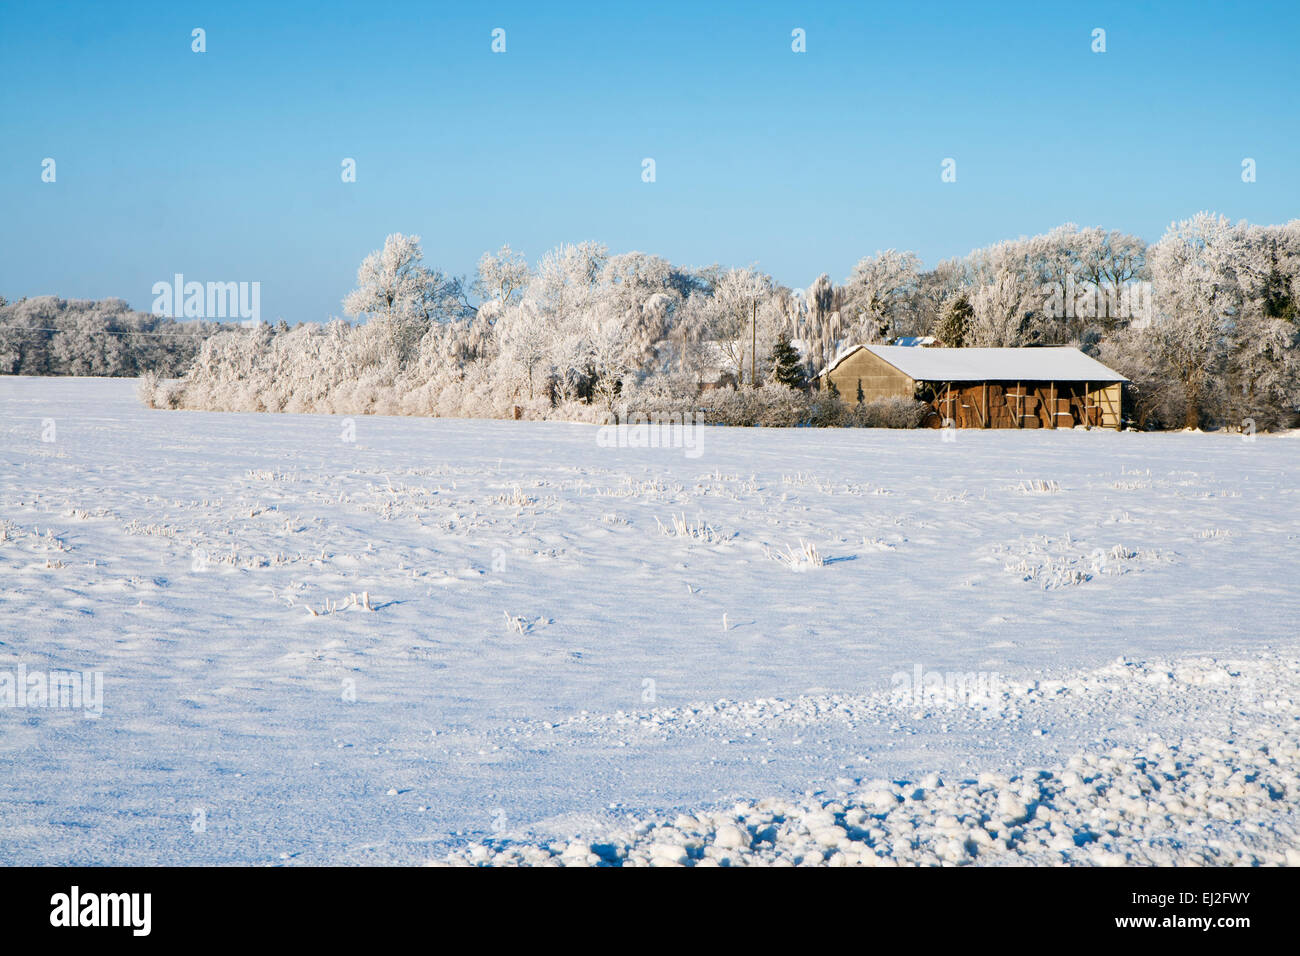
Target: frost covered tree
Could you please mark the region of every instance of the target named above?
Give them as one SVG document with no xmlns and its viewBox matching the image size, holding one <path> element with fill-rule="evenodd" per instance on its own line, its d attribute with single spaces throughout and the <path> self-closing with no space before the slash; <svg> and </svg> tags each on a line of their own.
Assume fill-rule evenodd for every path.
<svg viewBox="0 0 1300 956">
<path fill-rule="evenodd" d="M 478 262 L 477 273 L 472 289 L 483 301 L 496 303 L 496 311 L 504 310 L 517 304 L 523 295 L 531 276 L 527 261 L 523 255 L 514 251 L 507 242 L 496 253 L 485 252 Z"/>
<path fill-rule="evenodd" d="M 1263 429 L 1292 422 L 1300 399 L 1300 327 L 1277 314 L 1275 293 L 1278 276 L 1300 275 L 1300 228 L 1252 226 L 1244 222 L 1231 224 L 1225 217 L 1202 213 L 1171 225 L 1161 240 L 1146 250 L 1153 288 L 1154 314 L 1150 326 L 1116 334 L 1102 350 L 1141 386 L 1158 418 L 1190 428 L 1218 424 L 1238 428 L 1248 419 Z"/>
<path fill-rule="evenodd" d="M 923 271 L 918 275 L 916 292 L 913 300 L 912 335 L 933 335 L 942 338 L 937 330 L 943 319 L 945 307 L 956 298 L 968 292 L 970 283 L 965 262 L 960 259 L 948 259 L 938 263 L 934 269 Z"/>
<path fill-rule="evenodd" d="M 915 314 L 915 297 L 918 292 L 920 260 L 914 253 L 889 249 L 861 259 L 844 285 L 845 309 L 854 319 L 849 334 L 856 342 L 887 343 L 905 331 L 912 332 L 910 317 Z"/>
<path fill-rule="evenodd" d="M 967 298 L 972 311 L 966 346 L 1008 347 L 1032 344 L 1059 344 L 1064 336 L 1057 328 L 1059 321 L 1044 316 L 1047 299 L 1040 245 L 1036 240 L 1023 238 L 999 242 L 975 251 L 966 259 L 971 285 Z"/>
<path fill-rule="evenodd" d="M 814 359 L 814 372 L 818 371 L 833 359 L 838 332 L 837 324 L 831 319 L 834 312 L 835 290 L 828 274 L 822 273 L 809 286 L 806 295 L 810 311 L 810 326 L 805 335 Z"/>
<path fill-rule="evenodd" d="M 609 257 L 607 247 L 600 243 L 586 241 L 575 244 L 563 245 L 549 251 L 542 257 L 526 293 L 542 311 L 555 315 L 575 313 L 591 305 L 603 270 Z"/>
<path fill-rule="evenodd" d="M 497 323 L 496 332 L 501 354 L 524 371 L 527 383 L 528 397 L 531 401 L 535 396 L 537 380 L 549 378 L 550 368 L 549 360 L 553 349 L 553 334 L 547 320 L 529 300 L 504 312 Z"/>
<path fill-rule="evenodd" d="M 613 418 L 617 399 L 622 390 L 625 378 L 631 369 L 634 361 L 633 348 L 624 333 L 620 319 L 616 316 L 610 315 L 607 309 L 597 308 L 590 311 L 585 317 L 587 332 L 585 337 L 587 366 L 591 371 L 593 392 L 598 395 L 608 414 Z"/>
<path fill-rule="evenodd" d="M 697 387 L 707 379 L 711 379 L 719 369 L 720 352 L 710 338 L 713 328 L 713 297 L 702 290 L 690 294 L 684 302 L 675 310 L 673 323 L 666 342 L 671 370 L 684 380 L 694 382 Z"/>
<path fill-rule="evenodd" d="M 1114 230 L 1107 231 L 1100 228 L 1091 228 L 1080 231 L 1079 267 L 1084 279 L 1096 289 L 1104 306 L 1094 318 L 1105 331 L 1112 331 L 1131 320 L 1133 316 L 1125 314 L 1126 293 L 1134 283 L 1147 277 L 1146 259 L 1147 243 L 1139 237 Z"/>
<path fill-rule="evenodd" d="M 461 281 L 424 266 L 420 236 L 393 233 L 386 238 L 383 248 L 366 256 L 357 272 L 357 288 L 345 297 L 343 307 L 347 315 L 367 317 L 391 351 L 392 356 L 400 365 L 409 361 L 432 323 L 465 318 L 473 313 L 465 300 Z"/>
<path fill-rule="evenodd" d="M 756 350 L 759 310 L 774 294 L 774 284 L 771 277 L 752 268 L 739 268 L 728 271 L 720 280 L 715 290 L 712 314 L 712 336 L 737 382 L 744 381 L 747 370 L 750 374 L 750 384 L 755 385 L 753 373 L 756 368 Z"/>
<path fill-rule="evenodd" d="M 1295 293 L 1300 290 L 1300 220 L 1281 226 L 1254 226 L 1242 222 L 1234 230 L 1236 246 L 1231 257 L 1237 263 L 1236 276 L 1241 289 L 1242 307 L 1233 324 L 1226 365 L 1224 419 L 1236 427 L 1249 420 L 1259 428 L 1274 428 L 1292 424 L 1300 407 L 1300 314 Z"/>
<path fill-rule="evenodd" d="M 1148 250 L 1156 315 L 1147 340 L 1150 359 L 1182 388 L 1185 428 L 1199 428 L 1203 405 L 1215 387 L 1215 374 L 1221 371 L 1227 355 L 1233 320 L 1239 316 L 1243 302 L 1242 291 L 1236 279 L 1233 251 L 1236 244 L 1233 227 L 1225 217 L 1202 213 L 1171 225 L 1161 240 Z"/>
<path fill-rule="evenodd" d="M 968 328 L 963 341 L 966 346 L 981 347 L 1016 347 L 1026 344 L 1030 313 L 1036 300 L 1036 292 L 1026 282 L 1023 277 L 1008 271 L 992 277 L 974 289 L 969 301 L 971 311 Z"/>
<path fill-rule="evenodd" d="M 1296 425 L 1296 413 L 1300 406 L 1300 331 L 1293 322 L 1264 315 L 1261 311 L 1249 309 L 1236 324 L 1227 355 L 1224 376 L 1224 403 L 1221 413 L 1224 422 L 1232 427 L 1244 427 L 1248 422 L 1262 430 Z"/>
<path fill-rule="evenodd" d="M 1145 274 L 1145 242 L 1138 237 L 1095 227 L 1082 228 L 1070 222 L 1039 236 L 998 246 L 1005 252 L 1015 249 L 1021 255 L 1003 258 L 1001 266 L 1026 276 L 1043 287 L 1043 310 L 1030 310 L 1031 338 L 1045 344 L 1094 341 L 1127 320 L 1124 310 L 1131 284 Z M 1011 266 L 1011 259 L 1017 259 L 1018 266 Z"/>
<path fill-rule="evenodd" d="M 133 310 L 122 299 L 67 300 L 45 295 L 0 306 L 0 374 L 112 376 L 135 376 L 151 372 L 167 378 L 181 374 L 197 353 L 203 340 L 221 329 L 220 324 L 193 320 L 180 321 Z"/>
</svg>

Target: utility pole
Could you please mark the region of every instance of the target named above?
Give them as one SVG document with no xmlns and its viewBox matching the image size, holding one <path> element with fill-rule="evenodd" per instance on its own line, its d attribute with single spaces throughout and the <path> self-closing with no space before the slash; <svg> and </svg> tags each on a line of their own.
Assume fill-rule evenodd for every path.
<svg viewBox="0 0 1300 956">
<path fill-rule="evenodd" d="M 752 309 L 751 330 L 752 334 L 751 349 L 751 388 L 757 388 L 756 375 L 755 371 L 756 365 L 756 325 L 757 299 L 752 300 Z"/>
</svg>

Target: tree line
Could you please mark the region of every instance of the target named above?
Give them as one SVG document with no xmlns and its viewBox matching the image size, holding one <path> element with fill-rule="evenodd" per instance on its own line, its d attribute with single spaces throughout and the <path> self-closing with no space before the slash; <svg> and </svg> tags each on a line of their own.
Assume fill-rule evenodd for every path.
<svg viewBox="0 0 1300 956">
<path fill-rule="evenodd" d="M 9 302 L 0 296 L 0 374 L 23 375 L 114 376 L 136 377 L 149 373 L 168 378 L 183 374 L 197 355 L 202 339 L 221 330 L 221 324 L 196 321 L 177 322 L 171 319 L 132 310 L 123 299 L 87 300 L 66 300 L 50 295 Z"/>
<path fill-rule="evenodd" d="M 916 253 L 890 249 L 862 258 L 841 283 L 820 274 L 803 289 L 784 286 L 757 268 L 685 267 L 642 252 L 614 253 L 598 242 L 565 243 L 532 262 L 508 246 L 483 255 L 473 278 L 451 276 L 424 263 L 419 237 L 395 234 L 363 261 L 343 310 L 353 321 L 223 330 L 203 337 L 191 364 L 176 381 L 156 367 L 145 386 L 146 400 L 157 407 L 598 420 L 630 407 L 642 410 L 745 409 L 740 420 L 764 421 L 764 407 L 805 408 L 804 419 L 835 422 L 816 392 L 817 374 L 848 346 L 930 336 L 938 347 L 1072 345 L 1132 378 L 1126 403 L 1135 427 L 1275 428 L 1295 425 L 1300 393 L 1300 220 L 1266 227 L 1203 213 L 1173 224 L 1155 244 L 1118 231 L 1067 224 L 1040 235 L 1003 241 L 925 269 Z"/>
</svg>

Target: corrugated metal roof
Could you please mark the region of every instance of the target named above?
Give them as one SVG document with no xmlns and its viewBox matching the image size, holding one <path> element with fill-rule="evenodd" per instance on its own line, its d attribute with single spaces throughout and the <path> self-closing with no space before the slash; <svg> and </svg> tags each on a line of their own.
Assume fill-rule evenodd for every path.
<svg viewBox="0 0 1300 956">
<path fill-rule="evenodd" d="M 861 345 L 840 354 L 825 372 L 830 372 L 859 349 L 866 349 L 916 381 L 939 382 L 978 381 L 1080 381 L 1103 383 L 1123 382 L 1127 379 L 1077 349 L 1069 347 L 989 348 L 920 348 L 901 346 Z"/>
</svg>

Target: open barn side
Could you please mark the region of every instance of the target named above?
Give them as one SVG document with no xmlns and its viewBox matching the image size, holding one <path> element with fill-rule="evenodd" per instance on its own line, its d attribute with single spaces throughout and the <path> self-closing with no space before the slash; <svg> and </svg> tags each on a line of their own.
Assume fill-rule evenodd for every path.
<svg viewBox="0 0 1300 956">
<path fill-rule="evenodd" d="M 888 398 L 914 398 L 927 402 L 934 411 L 928 422 L 932 427 L 983 428 L 1067 428 L 1078 427 L 1118 429 L 1122 426 L 1122 376 L 1076 349 L 1066 347 L 939 349 L 866 345 L 847 350 L 821 374 L 821 385 L 848 402 L 868 402 Z"/>
<path fill-rule="evenodd" d="M 1079 426 L 1118 429 L 1121 421 L 1121 386 L 1117 384 L 1099 384 L 1083 382 L 1040 382 L 1006 382 L 923 383 L 918 397 L 928 402 L 935 411 L 928 424 L 939 428 L 946 421 L 959 428 L 1070 428 Z"/>
</svg>

